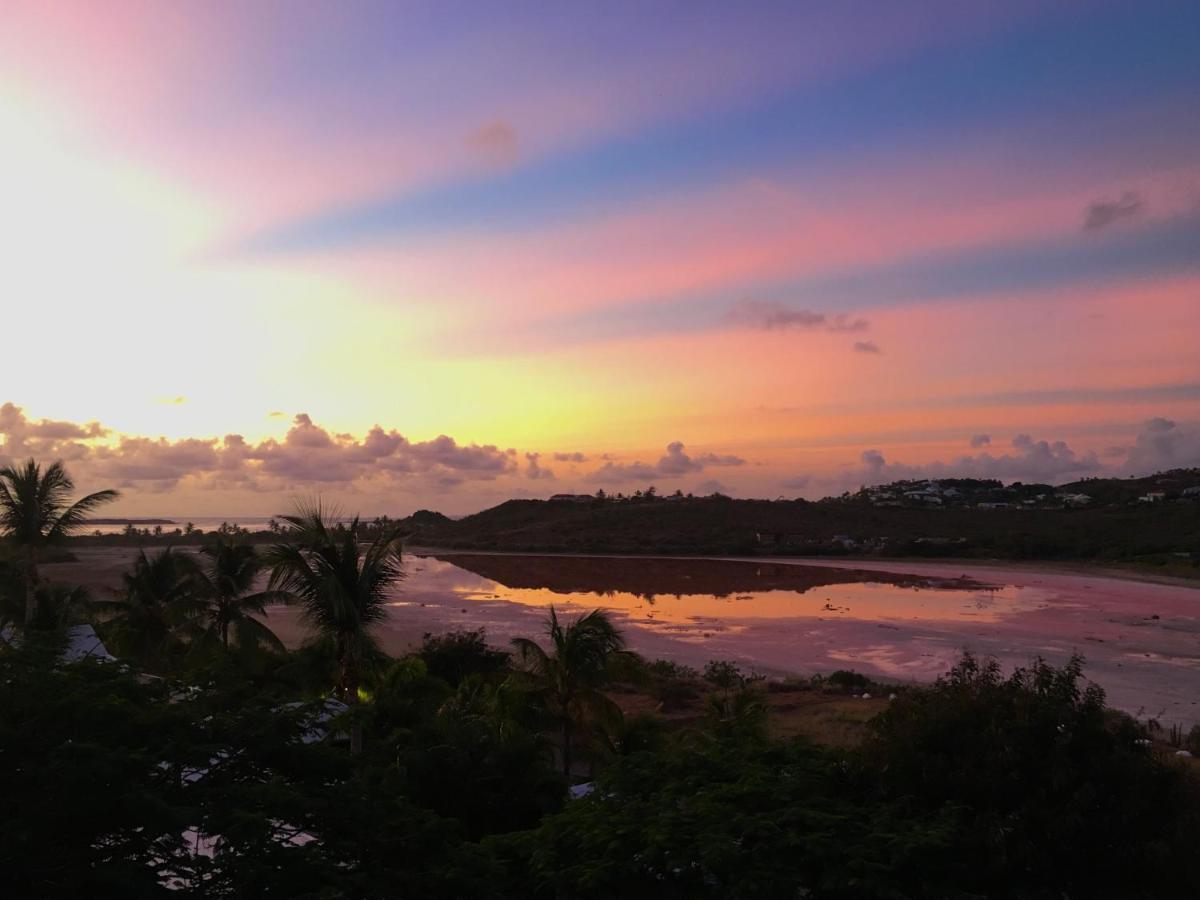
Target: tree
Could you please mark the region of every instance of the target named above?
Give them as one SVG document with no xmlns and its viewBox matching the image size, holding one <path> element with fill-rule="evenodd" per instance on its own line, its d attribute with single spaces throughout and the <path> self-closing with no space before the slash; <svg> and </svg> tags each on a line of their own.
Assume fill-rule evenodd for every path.
<svg viewBox="0 0 1200 900">
<path fill-rule="evenodd" d="M 26 601 L 25 610 L 26 628 L 37 618 L 39 574 L 38 569 L 39 554 L 43 548 L 83 528 L 88 514 L 98 507 L 117 498 L 117 491 L 105 490 L 87 495 L 72 503 L 68 499 L 76 487 L 60 461 L 53 462 L 44 472 L 36 461 L 31 458 L 23 465 L 0 468 L 0 530 L 19 548 L 22 559 Z"/>
<path fill-rule="evenodd" d="M 123 575 L 124 588 L 122 596 L 114 600 L 98 603 L 99 608 L 110 613 L 112 617 L 106 624 L 107 638 L 117 656 L 128 655 L 154 668 L 168 668 L 172 656 L 181 646 L 180 633 L 189 622 L 199 616 L 205 607 L 200 570 L 194 558 L 167 548 L 150 557 L 140 549 L 131 571 Z"/>
<path fill-rule="evenodd" d="M 273 600 L 286 598 L 268 591 L 253 591 L 255 582 L 263 567 L 263 561 L 253 545 L 235 542 L 222 537 L 214 543 L 204 546 L 200 551 L 207 559 L 197 573 L 204 608 L 200 615 L 207 624 L 201 636 L 217 639 L 226 651 L 230 644 L 231 628 L 240 647 L 265 646 L 278 650 L 284 649 L 282 643 L 270 628 L 254 616 L 266 615 L 265 605 Z"/>
<path fill-rule="evenodd" d="M 386 618 L 389 593 L 404 576 L 400 528 L 392 527 L 378 531 L 364 550 L 360 543 L 364 528 L 356 516 L 350 523 L 331 524 L 326 520 L 334 517 L 319 504 L 299 506 L 295 514 L 280 517 L 289 528 L 291 541 L 271 547 L 265 558 L 271 569 L 269 589 L 286 595 L 302 607 L 305 620 L 323 637 L 333 642 L 337 669 L 336 686 L 339 696 L 347 703 L 356 704 L 365 665 L 380 653 L 371 628 Z M 351 724 L 352 752 L 361 751 L 361 725 Z"/>
<path fill-rule="evenodd" d="M 589 720 L 612 721 L 620 719 L 620 709 L 598 689 L 606 679 L 608 665 L 613 655 L 624 651 L 624 638 L 604 611 L 597 609 L 564 626 L 551 605 L 545 631 L 550 647 L 549 652 L 529 638 L 515 638 L 512 642 L 526 673 L 532 678 L 549 711 L 559 722 L 561 729 L 563 772 L 569 779 L 572 761 L 572 739 L 577 729 L 585 727 Z"/>
</svg>

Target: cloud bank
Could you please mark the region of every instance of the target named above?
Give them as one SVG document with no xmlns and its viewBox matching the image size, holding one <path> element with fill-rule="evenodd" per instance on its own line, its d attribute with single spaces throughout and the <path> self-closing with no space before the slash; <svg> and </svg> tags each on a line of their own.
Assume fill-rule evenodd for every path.
<svg viewBox="0 0 1200 900">
<path fill-rule="evenodd" d="M 555 470 L 545 464 L 547 455 L 489 444 L 462 443 L 445 434 L 425 441 L 412 440 L 396 430 L 375 426 L 362 436 L 332 432 L 304 413 L 295 414 L 284 436 L 253 442 L 238 434 L 209 438 L 168 439 L 116 434 L 98 422 L 84 423 L 29 418 L 20 407 L 8 402 L 0 407 L 0 466 L 32 456 L 43 461 L 63 459 L 82 488 L 113 487 L 127 492 L 151 494 L 182 490 L 251 492 L 257 494 L 276 494 L 358 492 L 378 498 L 390 495 L 412 496 L 461 489 L 475 495 L 507 497 L 524 493 L 523 482 L 556 482 Z M 746 462 L 738 456 L 708 452 L 689 455 L 682 441 L 673 441 L 656 463 L 621 462 L 605 454 L 600 456 L 577 451 L 552 453 L 550 459 L 572 466 L 572 481 L 585 484 L 682 479 L 715 467 L 737 467 Z M 573 468 L 593 460 L 603 464 L 583 472 Z"/>
<path fill-rule="evenodd" d="M 114 487 L 164 491 L 178 487 L 231 488 L 259 491 L 292 491 L 379 481 L 420 481 L 426 486 L 448 487 L 467 481 L 489 481 L 518 471 L 516 452 L 489 445 L 461 444 L 445 434 L 426 441 L 412 441 L 398 432 L 375 426 L 362 438 L 329 432 L 303 413 L 296 415 L 284 437 L 252 443 L 237 433 L 220 438 L 190 438 L 174 441 L 136 436 L 119 436 L 114 442 L 98 443 L 112 434 L 96 421 L 83 425 L 60 421 L 28 419 L 20 408 L 9 402 L 0 407 L 0 459 L 6 463 L 30 456 L 69 461 L 81 479 L 104 481 Z M 534 456 L 526 464 L 541 477 L 549 477 Z"/>
<path fill-rule="evenodd" d="M 205 501 L 195 492 L 210 492 L 208 505 L 220 512 L 230 503 L 268 508 L 298 494 L 352 495 L 379 509 L 417 500 L 467 512 L 511 497 L 613 486 L 642 487 L 655 484 L 700 492 L 772 496 L 779 488 L 812 496 L 899 479 L 970 477 L 1057 483 L 1088 476 L 1140 474 L 1171 468 L 1200 466 L 1200 426 L 1161 417 L 1149 418 L 1125 446 L 1106 446 L 1102 452 L 1078 449 L 1061 440 L 1047 440 L 1020 433 L 1001 448 L 995 435 L 975 434 L 967 439 L 973 451 L 951 459 L 914 463 L 892 459 L 879 447 L 864 450 L 854 464 L 827 475 L 806 466 L 797 474 L 749 466 L 740 483 L 715 487 L 714 470 L 741 471 L 748 461 L 734 454 L 689 451 L 683 441 L 671 441 L 657 460 L 623 459 L 606 453 L 577 451 L 548 453 L 459 441 L 447 435 L 416 441 L 396 430 L 375 426 L 362 435 L 336 433 L 302 413 L 294 415 L 284 435 L 251 442 L 241 434 L 176 440 L 115 433 L 97 421 L 81 423 L 28 417 L 18 405 L 0 404 L 0 465 L 32 457 L 45 461 L 63 459 L 83 490 L 110 487 L 121 489 L 133 504 L 164 506 L 165 500 L 136 499 L 179 492 L 172 503 Z M 240 499 L 241 495 L 261 497 L 259 501 Z"/>
</svg>

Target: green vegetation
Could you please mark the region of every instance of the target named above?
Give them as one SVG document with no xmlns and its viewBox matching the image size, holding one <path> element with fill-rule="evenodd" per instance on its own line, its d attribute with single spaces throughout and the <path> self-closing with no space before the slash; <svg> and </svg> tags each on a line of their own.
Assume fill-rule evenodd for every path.
<svg viewBox="0 0 1200 900">
<path fill-rule="evenodd" d="M 532 684 L 531 689 L 561 728 L 561 751 L 563 772 L 569 778 L 572 771 L 572 748 L 575 732 L 590 726 L 612 724 L 620 718 L 620 711 L 600 689 L 606 678 L 611 657 L 624 649 L 624 640 L 605 613 L 596 610 L 566 625 L 562 625 L 553 606 L 549 610 L 546 634 L 550 647 L 548 651 L 532 639 L 516 638 L 513 642 L 522 670 Z"/>
<path fill-rule="evenodd" d="M 271 568 L 270 589 L 302 605 L 306 622 L 332 647 L 337 670 L 335 685 L 339 697 L 351 704 L 357 704 L 364 673 L 383 656 L 370 630 L 387 616 L 388 591 L 403 577 L 399 529 L 393 528 L 379 532 L 364 550 L 359 519 L 335 526 L 326 520 L 332 517 L 318 505 L 303 507 L 294 515 L 282 517 L 290 528 L 290 541 L 274 545 L 265 558 Z M 351 728 L 351 751 L 361 751 L 361 727 L 356 721 Z"/>
<path fill-rule="evenodd" d="M 39 558 L 47 547 L 80 530 L 86 523 L 87 515 L 100 506 L 115 499 L 118 493 L 111 490 L 100 491 L 71 502 L 69 498 L 74 491 L 74 484 L 61 462 L 52 463 L 44 472 L 32 457 L 22 466 L 8 466 L 0 470 L 0 531 L 9 541 L 20 561 L 26 594 L 24 621 L 27 626 L 33 624 L 38 615 Z"/>
<path fill-rule="evenodd" d="M 428 636 L 417 651 L 394 660 L 380 652 L 371 633 L 403 572 L 398 526 L 367 530 L 356 521 L 335 525 L 316 507 L 296 514 L 263 556 L 233 535 L 197 558 L 171 549 L 139 554 L 117 600 L 99 604 L 74 591 L 38 585 L 38 613 L 16 638 L 0 641 L 0 859 L 11 896 L 256 897 L 602 898 L 617 895 L 674 898 L 1150 898 L 1197 895 L 1200 873 L 1191 852 L 1200 823 L 1200 792 L 1190 760 L 1168 755 L 1140 725 L 1105 708 L 1103 691 L 1083 681 L 1082 659 L 1057 668 L 1040 660 L 1005 677 L 996 663 L 967 656 L 933 687 L 887 690 L 855 672 L 771 683 L 729 661 L 713 660 L 701 673 L 668 661 L 646 662 L 625 650 L 622 636 L 602 610 L 564 621 L 551 609 L 541 640 L 517 639 L 511 654 L 489 646 L 479 630 Z M 318 633 L 314 643 L 290 653 L 266 637 L 257 612 L 272 598 L 300 604 Z M 71 625 L 88 617 L 122 661 L 72 663 L 64 655 Z M 781 717 L 809 701 L 836 719 L 838 741 L 787 737 Z M 25 602 L 29 568 L 0 564 L 0 605 Z"/>
<path fill-rule="evenodd" d="M 118 656 L 134 660 L 154 672 L 171 671 L 188 648 L 185 638 L 189 622 L 203 613 L 201 571 L 193 558 L 168 548 L 149 555 L 143 549 L 136 557 L 131 571 L 123 576 L 123 591 L 119 597 L 96 604 L 105 615 L 101 626 L 106 638 Z"/>
<path fill-rule="evenodd" d="M 1200 575 L 1200 494 L 1183 492 L 1200 484 L 1200 470 L 1181 470 L 1141 479 L 1093 479 L 1056 488 L 1045 485 L 1000 485 L 963 479 L 943 481 L 937 505 L 904 496 L 903 487 L 873 489 L 815 502 L 800 500 L 741 500 L 718 495 L 703 497 L 646 495 L 629 498 L 598 497 L 589 504 L 515 499 L 459 520 L 406 524 L 415 543 L 448 549 L 573 554 L 945 557 L 1086 561 L 1145 566 L 1184 576 Z M 1085 493 L 1096 498 L 1088 504 L 1071 506 L 1061 498 Z M 1142 502 L 1137 498 L 1163 493 L 1162 501 Z"/>
<path fill-rule="evenodd" d="M 281 598 L 266 591 L 255 591 L 255 583 L 265 563 L 253 546 L 226 539 L 202 547 L 201 552 L 207 563 L 196 573 L 200 583 L 199 593 L 205 605 L 199 617 L 200 633 L 194 640 L 199 645 L 216 641 L 227 651 L 230 646 L 231 631 L 236 644 L 243 647 L 262 645 L 281 651 L 283 646 L 276 636 L 256 616 L 264 616 L 266 604 Z"/>
<path fill-rule="evenodd" d="M 588 797 L 569 801 L 554 757 L 557 714 L 522 671 L 481 656 L 477 672 L 458 666 L 458 686 L 431 674 L 421 652 L 394 661 L 365 685 L 372 699 L 347 715 L 301 687 L 291 658 L 268 652 L 255 668 L 235 653 L 190 669 L 180 679 L 145 679 L 120 664 L 57 664 L 54 634 L 32 632 L 30 641 L 0 653 L 0 814 L 0 854 L 12 896 L 237 897 L 610 897 L 1016 898 L 1189 896 L 1200 887 L 1190 852 L 1200 820 L 1198 787 L 1181 765 L 1141 744 L 1139 728 L 1104 711 L 1101 693 L 1081 686 L 1078 661 L 1058 670 L 1040 662 L 1005 679 L 993 665 L 967 658 L 931 690 L 905 690 L 869 725 L 869 737 L 858 749 L 833 750 L 802 740 L 772 740 L 761 726 L 767 691 L 718 663 L 709 714 L 690 724 L 663 728 L 662 720 L 629 716 L 609 733 L 610 750 L 583 743 L 599 773 Z M 359 720 L 365 733 L 361 754 L 347 752 L 344 720 Z M 796 691 L 842 691 L 818 681 Z M 425 649 L 441 655 L 446 641 L 432 637 Z"/>
</svg>

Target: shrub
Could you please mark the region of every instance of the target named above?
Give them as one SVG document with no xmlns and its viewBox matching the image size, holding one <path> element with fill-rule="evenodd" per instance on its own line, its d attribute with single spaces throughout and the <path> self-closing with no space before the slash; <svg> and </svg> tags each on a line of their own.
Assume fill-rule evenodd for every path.
<svg viewBox="0 0 1200 900">
<path fill-rule="evenodd" d="M 960 851 L 971 877 L 961 887 L 991 896 L 1162 896 L 1191 879 L 1191 889 L 1200 889 L 1197 872 L 1170 863 L 1173 854 L 1182 854 L 1198 823 L 1195 790 L 1178 770 L 1160 763 L 1138 742 L 1142 732 L 1128 719 L 1114 721 L 1106 713 L 1102 689 L 1082 682 L 1082 658 L 1073 657 L 1059 669 L 1040 659 L 1005 678 L 995 660 L 981 661 L 968 654 L 929 690 L 907 692 L 874 721 L 874 733 L 860 752 L 873 789 L 885 800 L 903 801 L 925 811 L 951 810 L 958 823 Z"/>
<path fill-rule="evenodd" d="M 472 675 L 491 676 L 507 666 L 508 656 L 506 652 L 492 648 L 487 643 L 484 629 L 452 631 L 441 635 L 426 635 L 422 646 L 417 655 L 424 661 L 430 675 L 442 679 L 452 686 L 456 686 L 466 677 Z"/>
<path fill-rule="evenodd" d="M 703 679 L 716 687 L 728 690 L 745 683 L 747 679 L 735 662 L 724 660 L 711 660 L 704 666 Z"/>
<path fill-rule="evenodd" d="M 864 690 L 871 686 L 871 680 L 866 676 L 851 670 L 837 670 L 826 678 L 826 683 L 848 690 Z"/>
</svg>

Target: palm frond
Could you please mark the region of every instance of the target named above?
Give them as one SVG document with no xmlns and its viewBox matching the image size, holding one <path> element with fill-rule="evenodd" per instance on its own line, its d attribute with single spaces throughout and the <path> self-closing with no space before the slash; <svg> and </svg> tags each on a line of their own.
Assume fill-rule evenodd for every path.
<svg viewBox="0 0 1200 900">
<path fill-rule="evenodd" d="M 77 530 L 85 524 L 87 514 L 99 506 L 117 498 L 117 492 L 109 490 L 96 492 L 71 503 L 69 498 L 75 487 L 61 460 L 54 462 L 43 471 L 36 461 L 30 457 L 24 464 L 7 466 L 0 470 L 0 529 L 21 544 L 33 546 L 58 539 Z"/>
<path fill-rule="evenodd" d="M 118 499 L 120 493 L 109 488 L 86 496 L 77 501 L 57 516 L 50 528 L 47 536 L 49 540 L 55 540 L 76 532 L 86 525 L 88 514 L 100 506 Z"/>
<path fill-rule="evenodd" d="M 512 639 L 511 643 L 520 662 L 524 665 L 536 672 L 542 673 L 548 670 L 550 658 L 544 649 L 537 643 L 529 638 L 518 637 Z"/>
<path fill-rule="evenodd" d="M 285 650 L 284 644 L 274 632 L 264 623 L 250 616 L 245 616 L 235 621 L 234 628 L 238 645 L 244 647 L 261 647 L 281 652 Z"/>
</svg>

